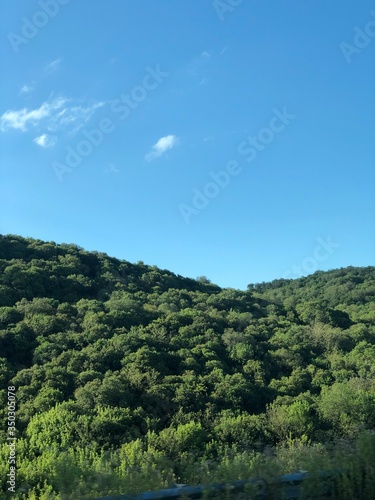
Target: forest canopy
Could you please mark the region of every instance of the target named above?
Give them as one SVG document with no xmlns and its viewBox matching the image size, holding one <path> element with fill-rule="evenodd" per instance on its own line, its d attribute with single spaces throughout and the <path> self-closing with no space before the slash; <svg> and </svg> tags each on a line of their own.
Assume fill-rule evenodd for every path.
<svg viewBox="0 0 375 500">
<path fill-rule="evenodd" d="M 78 246 L 7 235 L 0 237 L 0 391 L 1 398 L 0 463 L 3 493 L 7 492 L 7 387 L 15 386 L 17 410 L 17 498 L 75 498 L 73 491 L 94 495 L 117 491 L 126 483 L 136 491 L 169 485 L 172 481 L 200 481 L 202 476 L 191 474 L 193 465 L 207 470 L 208 464 L 222 466 L 223 457 L 238 457 L 263 452 L 265 447 L 277 447 L 291 441 L 318 445 L 339 439 L 354 440 L 364 431 L 375 430 L 375 267 L 350 267 L 317 273 L 295 280 L 276 280 L 269 283 L 249 284 L 247 291 L 218 287 L 203 275 L 196 279 L 186 278 L 141 262 L 134 264 L 97 252 L 88 252 Z M 82 483 L 94 485 L 92 490 L 83 491 Z M 99 487 L 93 476 L 102 478 Z"/>
</svg>

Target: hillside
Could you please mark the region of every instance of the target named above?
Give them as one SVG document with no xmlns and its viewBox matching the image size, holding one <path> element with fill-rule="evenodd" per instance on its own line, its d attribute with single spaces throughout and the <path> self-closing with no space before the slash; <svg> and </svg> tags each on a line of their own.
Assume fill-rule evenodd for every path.
<svg viewBox="0 0 375 500">
<path fill-rule="evenodd" d="M 261 455 L 266 445 L 278 448 L 292 442 L 301 444 L 334 442 L 338 439 L 353 440 L 375 427 L 375 267 L 337 269 L 294 280 L 276 280 L 270 283 L 250 284 L 247 291 L 220 288 L 204 278 L 190 279 L 141 263 L 133 264 L 72 245 L 63 245 L 10 235 L 0 237 L 0 323 L 1 443 L 7 442 L 7 386 L 15 387 L 17 407 L 17 480 L 19 498 L 74 498 L 110 493 L 126 487 L 130 492 L 169 485 L 172 481 L 198 482 L 214 475 L 213 469 L 223 472 L 225 462 L 239 463 L 240 457 Z M 0 448 L 2 488 L 6 493 L 7 444 Z"/>
</svg>

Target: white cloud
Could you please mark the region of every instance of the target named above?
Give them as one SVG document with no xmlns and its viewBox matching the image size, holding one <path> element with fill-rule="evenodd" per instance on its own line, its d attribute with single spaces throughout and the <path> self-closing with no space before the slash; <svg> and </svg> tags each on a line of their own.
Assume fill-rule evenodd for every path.
<svg viewBox="0 0 375 500">
<path fill-rule="evenodd" d="M 111 163 L 110 162 L 105 170 L 105 172 L 119 173 L 121 171 L 113 164 Z"/>
<path fill-rule="evenodd" d="M 3 132 L 9 129 L 19 130 L 23 132 L 31 128 L 37 128 L 43 122 L 43 126 L 50 131 L 56 132 L 62 129 L 75 132 L 83 126 L 92 116 L 98 108 L 104 106 L 105 102 L 95 102 L 86 106 L 80 105 L 68 106 L 69 99 L 59 97 L 52 100 L 46 101 L 38 108 L 34 109 L 24 108 L 20 110 L 7 110 L 0 118 L 0 130 Z"/>
<path fill-rule="evenodd" d="M 190 77 L 191 76 L 197 76 L 201 75 L 207 71 L 207 67 L 208 63 L 211 58 L 211 54 L 205 50 L 187 66 L 187 71 Z"/>
<path fill-rule="evenodd" d="M 47 135 L 48 134 L 43 134 L 38 137 L 34 138 L 34 142 L 39 146 L 43 148 L 49 148 L 53 147 L 56 143 L 57 142 L 56 137 Z"/>
<path fill-rule="evenodd" d="M 22 94 L 27 94 L 33 91 L 34 90 L 34 86 L 30 84 L 25 84 L 21 87 L 20 92 Z"/>
<path fill-rule="evenodd" d="M 62 61 L 62 58 L 57 58 L 59 59 L 56 59 L 51 62 L 44 67 L 44 71 L 47 72 L 51 72 L 57 70 L 59 66 Z"/>
<path fill-rule="evenodd" d="M 28 125 L 37 126 L 41 120 L 49 117 L 55 111 L 63 106 L 66 102 L 66 100 L 62 98 L 57 98 L 50 102 L 46 101 L 38 108 L 33 110 L 29 110 L 26 108 L 16 111 L 10 110 L 6 111 L 0 118 L 0 130 L 4 131 L 11 128 L 23 131 L 27 130 Z"/>
<path fill-rule="evenodd" d="M 178 138 L 174 135 L 168 135 L 163 137 L 162 137 L 153 145 L 151 150 L 145 157 L 148 162 L 162 155 L 167 151 L 173 148 L 178 142 Z"/>
<path fill-rule="evenodd" d="M 83 106 L 79 105 L 78 106 L 66 107 L 54 115 L 50 122 L 49 127 L 48 125 L 49 130 L 55 130 L 61 127 L 65 127 L 71 124 L 75 124 L 73 131 L 76 131 L 82 127 L 93 115 L 97 109 L 105 105 L 105 102 L 97 102 L 87 106 Z"/>
</svg>

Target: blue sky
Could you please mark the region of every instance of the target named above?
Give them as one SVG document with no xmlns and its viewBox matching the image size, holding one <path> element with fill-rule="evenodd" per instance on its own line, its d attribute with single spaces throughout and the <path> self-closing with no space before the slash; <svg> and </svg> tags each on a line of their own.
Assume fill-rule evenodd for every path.
<svg viewBox="0 0 375 500">
<path fill-rule="evenodd" d="M 141 261 L 193 278 L 203 274 L 221 286 L 245 289 L 247 284 L 284 277 L 294 278 L 322 269 L 372 265 L 375 248 L 374 220 L 375 108 L 375 1 L 363 0 L 359 3 L 338 1 L 224 0 L 177 1 L 111 0 L 8 0 L 1 3 L 2 75 L 0 113 L 1 181 L 0 194 L 1 232 L 74 244 L 133 262 Z"/>
</svg>

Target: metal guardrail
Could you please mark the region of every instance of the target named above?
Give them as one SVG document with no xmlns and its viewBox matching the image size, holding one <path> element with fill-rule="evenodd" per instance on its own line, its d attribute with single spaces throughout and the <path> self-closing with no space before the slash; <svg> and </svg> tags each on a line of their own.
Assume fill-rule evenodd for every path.
<svg viewBox="0 0 375 500">
<path fill-rule="evenodd" d="M 272 481 L 268 482 L 261 478 L 234 481 L 230 483 L 217 483 L 195 486 L 179 485 L 166 489 L 146 492 L 134 495 L 119 495 L 96 498 L 90 500 L 158 500 L 165 499 L 176 500 L 183 497 L 195 499 L 200 498 L 209 493 L 229 492 L 234 494 L 245 492 L 248 486 L 254 494 L 253 498 L 257 500 L 268 500 L 271 487 L 274 491 L 275 487 L 283 494 L 282 498 L 290 500 L 295 500 L 299 499 L 302 491 L 301 487 L 304 480 L 310 477 L 325 480 L 333 479 L 343 473 L 343 470 L 334 470 L 332 471 L 321 471 L 314 474 L 310 474 L 306 471 L 301 471 L 294 473 L 283 475 Z M 331 496 L 329 484 L 325 493 L 327 497 Z"/>
</svg>

